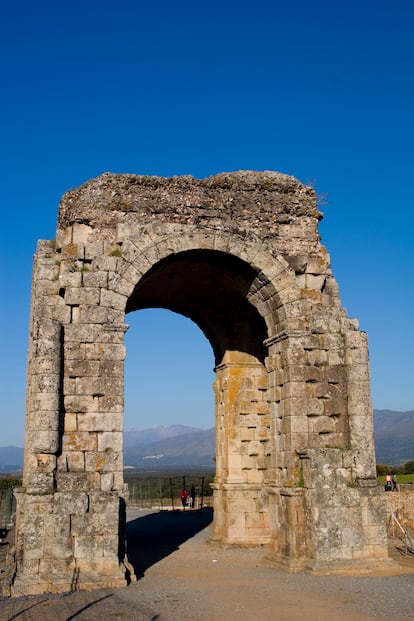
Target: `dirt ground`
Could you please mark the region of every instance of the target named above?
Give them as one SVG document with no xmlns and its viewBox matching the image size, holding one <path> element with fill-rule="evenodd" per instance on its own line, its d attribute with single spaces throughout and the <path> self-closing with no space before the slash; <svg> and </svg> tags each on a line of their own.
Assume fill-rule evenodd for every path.
<svg viewBox="0 0 414 621">
<path fill-rule="evenodd" d="M 128 554 L 138 579 L 123 589 L 72 593 L 58 596 L 42 596 L 8 599 L 0 598 L 0 621 L 102 621 L 119 619 L 126 621 L 257 621 L 331 621 L 335 616 L 342 621 L 414 621 L 414 557 L 401 556 L 394 549 L 393 556 L 402 562 L 386 575 L 352 577 L 348 576 L 315 576 L 300 572 L 292 575 L 265 565 L 263 550 L 249 550 L 237 548 L 222 549 L 210 543 L 212 514 L 210 509 L 180 512 L 150 512 L 137 509 L 129 512 L 128 535 Z"/>
</svg>

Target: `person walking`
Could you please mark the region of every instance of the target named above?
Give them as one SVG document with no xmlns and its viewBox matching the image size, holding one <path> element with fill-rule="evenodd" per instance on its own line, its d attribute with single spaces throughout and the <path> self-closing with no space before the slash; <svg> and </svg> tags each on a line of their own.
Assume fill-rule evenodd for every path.
<svg viewBox="0 0 414 621">
<path fill-rule="evenodd" d="M 399 491 L 399 485 L 398 483 L 396 474 L 394 473 L 392 476 L 392 491 Z"/>
<path fill-rule="evenodd" d="M 183 489 L 180 493 L 180 498 L 182 503 L 183 509 L 184 510 L 188 503 L 189 494 L 188 493 L 187 489 Z"/>
<path fill-rule="evenodd" d="M 196 494 L 194 485 L 192 485 L 190 491 L 190 507 L 193 508 L 195 507 L 195 498 Z"/>
</svg>

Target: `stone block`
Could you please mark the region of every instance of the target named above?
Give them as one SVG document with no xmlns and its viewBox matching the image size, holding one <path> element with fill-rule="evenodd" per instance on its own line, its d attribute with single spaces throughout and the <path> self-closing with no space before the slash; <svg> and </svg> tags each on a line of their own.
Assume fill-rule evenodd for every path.
<svg viewBox="0 0 414 621">
<path fill-rule="evenodd" d="M 119 546 L 119 539 L 118 534 L 114 534 L 104 537 L 104 548 L 103 555 L 106 557 L 117 558 L 118 554 Z"/>
<path fill-rule="evenodd" d="M 112 489 L 113 491 L 117 491 L 124 492 L 125 485 L 124 484 L 124 480 L 123 471 L 121 470 L 113 473 L 113 482 Z M 108 490 L 104 490 L 102 491 L 106 491 Z M 106 475 L 101 475 L 104 476 Z"/>
<path fill-rule="evenodd" d="M 92 377 L 76 377 L 75 394 L 82 395 L 103 396 L 107 394 L 115 396 L 123 396 L 123 383 L 122 379 L 114 378 Z"/>
<path fill-rule="evenodd" d="M 89 323 L 106 326 L 115 326 L 122 325 L 124 314 L 121 310 L 106 306 L 85 305 L 80 306 L 80 320 L 81 324 L 89 324 Z"/>
<path fill-rule="evenodd" d="M 95 241 L 93 242 L 89 241 L 85 244 L 84 251 L 84 257 L 87 261 L 101 256 L 104 252 L 104 246 L 103 241 Z"/>
<path fill-rule="evenodd" d="M 108 272 L 101 272 L 83 271 L 81 275 L 84 287 L 89 288 L 100 288 L 108 286 Z"/>
<path fill-rule="evenodd" d="M 330 433 L 334 433 L 336 429 L 335 425 L 335 421 L 331 418 L 327 416 L 320 416 L 309 419 L 309 429 L 311 433 L 323 434 Z"/>
<path fill-rule="evenodd" d="M 53 516 L 53 537 L 46 537 L 44 547 L 44 558 L 48 559 L 53 559 L 52 566 L 57 572 L 61 562 L 64 561 L 64 564 L 71 564 L 73 555 L 72 543 L 72 539 L 69 528 L 69 516 Z"/>
<path fill-rule="evenodd" d="M 89 495 L 90 509 L 89 509 L 91 513 L 114 513 L 119 514 L 119 506 L 120 500 L 119 496 L 117 492 L 106 492 L 102 491 L 100 492 L 91 492 Z"/>
<path fill-rule="evenodd" d="M 86 305 L 93 306 L 98 304 L 100 299 L 100 289 L 96 288 L 91 288 L 83 287 L 73 288 L 67 287 L 65 291 L 65 303 L 72 306 L 77 305 Z"/>
<path fill-rule="evenodd" d="M 94 452 L 85 452 L 85 466 L 87 471 L 104 473 L 122 470 L 123 464 L 122 453 L 114 451 L 106 451 L 102 452 L 94 451 Z"/>
<path fill-rule="evenodd" d="M 133 287 L 138 283 L 144 273 L 141 270 L 138 265 L 128 263 L 124 261 L 121 266 L 117 273 L 121 275 L 124 281 L 130 282 Z"/>
<path fill-rule="evenodd" d="M 33 431 L 27 434 L 28 442 L 29 440 L 33 452 L 40 453 L 50 453 L 54 454 L 57 452 L 59 445 L 59 435 L 57 429 L 55 430 L 38 430 L 35 432 Z"/>
<path fill-rule="evenodd" d="M 123 396 L 106 396 L 98 397 L 98 408 L 99 412 L 114 413 L 124 413 L 124 401 Z"/>
<path fill-rule="evenodd" d="M 80 535 L 73 538 L 73 554 L 76 559 L 86 559 L 90 561 L 93 560 L 99 563 L 99 558 L 104 555 L 104 536 L 88 536 Z"/>
<path fill-rule="evenodd" d="M 108 275 L 108 281 L 107 285 L 108 289 L 117 293 L 125 298 L 129 298 L 133 291 L 134 287 L 132 283 L 127 279 L 121 276 L 120 273 L 116 273 Z M 136 282 L 140 281 L 138 277 Z"/>
<path fill-rule="evenodd" d="M 63 261 L 60 267 L 58 282 L 59 286 L 59 289 L 74 288 L 81 287 L 82 281 L 82 272 L 78 271 L 71 271 L 72 265 L 71 263 Z"/>
<path fill-rule="evenodd" d="M 54 513 L 61 515 L 70 514 L 82 514 L 87 512 L 89 507 L 88 496 L 85 492 L 81 492 L 77 491 L 72 491 L 56 492 L 54 495 Z"/>
<path fill-rule="evenodd" d="M 105 536 L 105 537 L 117 535 L 118 529 L 118 522 L 119 518 L 118 513 L 114 512 L 110 513 L 104 512 L 106 513 L 88 513 L 81 515 L 73 515 L 71 522 L 71 531 L 72 535 L 78 537 L 82 536 L 93 537 Z"/>
<path fill-rule="evenodd" d="M 84 472 L 85 468 L 85 464 L 84 453 L 83 451 L 79 451 L 73 450 L 75 451 L 70 451 L 66 452 L 66 459 L 68 472 Z"/>
<path fill-rule="evenodd" d="M 56 472 L 56 487 L 59 492 L 85 492 L 89 491 L 90 487 L 90 482 L 88 474 L 84 472 L 79 472 L 74 471 L 70 472 Z"/>
<path fill-rule="evenodd" d="M 110 491 L 114 489 L 114 473 L 105 473 L 101 475 L 101 485 L 100 487 L 102 491 Z"/>
<path fill-rule="evenodd" d="M 92 433 L 80 431 L 76 432 L 69 432 L 64 435 L 62 441 L 62 450 L 67 452 L 76 451 L 97 451 L 97 433 Z"/>
<path fill-rule="evenodd" d="M 251 456 L 259 456 L 259 457 L 264 455 L 264 446 L 262 442 L 258 441 L 252 441 L 247 444 L 248 455 Z"/>
<path fill-rule="evenodd" d="M 100 298 L 100 304 L 106 307 L 109 307 L 123 311 L 125 310 L 125 306 L 128 298 L 124 295 L 110 290 L 105 289 L 101 289 Z"/>
<path fill-rule="evenodd" d="M 69 359 L 71 360 L 65 360 L 64 368 L 64 372 L 66 376 L 73 377 L 99 377 L 100 373 L 100 365 L 99 361 L 94 361 L 78 359 L 80 360 Z"/>
<path fill-rule="evenodd" d="M 96 404 L 96 400 L 93 396 L 89 395 L 69 395 L 64 397 L 64 407 L 67 412 L 78 413 L 85 413 L 89 411 L 93 411 Z"/>
<path fill-rule="evenodd" d="M 52 432 L 57 430 L 59 426 L 59 418 L 58 414 L 57 409 L 47 411 L 34 410 L 30 418 L 27 422 L 27 430 L 35 433 L 38 431 L 48 431 Z M 33 438 L 36 442 L 38 441 L 34 438 Z"/>
<path fill-rule="evenodd" d="M 247 483 L 252 484 L 262 485 L 263 483 L 264 476 L 263 475 L 263 470 L 253 469 L 247 471 L 247 475 L 246 477 Z"/>
<path fill-rule="evenodd" d="M 329 364 L 339 364 L 342 358 L 335 352 L 328 352 L 324 350 L 317 350 L 307 351 L 307 362 L 311 365 L 320 366 L 324 367 L 328 365 L 328 355 L 336 359 Z"/>
<path fill-rule="evenodd" d="M 96 272 L 115 272 L 117 269 L 118 258 L 115 256 L 106 256 L 102 254 L 92 257 L 91 269 Z"/>
<path fill-rule="evenodd" d="M 305 398 L 308 396 L 306 390 L 306 385 L 302 382 L 286 382 L 282 388 L 281 392 L 281 396 L 283 399 L 287 399 L 291 397 L 298 398 Z"/>
<path fill-rule="evenodd" d="M 123 428 L 123 415 L 120 413 L 91 413 L 79 415 L 78 420 L 78 427 L 79 431 L 102 432 L 121 432 Z"/>
<path fill-rule="evenodd" d="M 255 428 L 249 427 L 241 427 L 240 430 L 240 441 L 243 442 L 247 442 L 255 439 Z"/>
<path fill-rule="evenodd" d="M 98 451 L 104 451 L 108 450 L 117 451 L 122 451 L 123 447 L 123 436 L 122 432 L 112 432 L 99 432 L 97 438 L 98 436 Z"/>
<path fill-rule="evenodd" d="M 41 374 L 37 373 L 32 375 L 31 386 L 33 393 L 47 393 L 52 394 L 56 393 L 59 389 L 60 385 L 60 375 L 57 373 L 51 373 Z"/>
<path fill-rule="evenodd" d="M 31 471 L 26 471 L 25 482 L 27 492 L 31 494 L 49 494 L 53 488 L 54 484 L 54 472 L 43 472 L 37 468 Z"/>
<path fill-rule="evenodd" d="M 65 376 L 63 382 L 63 393 L 66 395 L 72 395 L 76 394 L 76 379 L 72 377 L 69 377 Z"/>
<path fill-rule="evenodd" d="M 51 454 L 36 454 L 37 462 L 37 467 L 39 472 L 51 474 L 56 470 L 56 456 Z"/>
<path fill-rule="evenodd" d="M 260 426 L 260 419 L 258 419 L 258 417 L 256 413 L 250 413 L 240 412 L 238 419 L 240 421 L 239 423 L 240 429 L 245 427 L 250 428 L 256 428 L 259 424 Z"/>
<path fill-rule="evenodd" d="M 325 283 L 326 278 L 325 274 L 320 275 L 316 275 L 308 273 L 307 272 L 305 279 L 306 287 L 310 290 L 322 291 L 321 290 Z"/>
<path fill-rule="evenodd" d="M 104 343 L 86 343 L 85 348 L 85 359 L 90 360 L 97 360 L 101 361 L 106 360 L 114 360 L 123 361 L 126 356 L 126 350 L 125 346 L 120 344 Z"/>
<path fill-rule="evenodd" d="M 124 373 L 124 365 L 123 361 L 117 360 L 105 360 L 99 362 L 99 373 L 100 377 L 105 378 L 122 378 L 123 381 Z"/>
<path fill-rule="evenodd" d="M 333 398 L 324 400 L 323 405 L 324 413 L 328 416 L 340 416 L 345 414 L 347 405 L 345 395 L 343 397 Z"/>
<path fill-rule="evenodd" d="M 76 324 L 69 324 L 64 327 L 64 336 L 65 360 L 67 357 L 67 352 L 69 352 L 70 343 L 74 342 L 75 352 L 83 352 L 85 348 L 80 345 L 84 343 L 94 343 L 99 340 L 102 329 L 97 325 L 92 322 L 90 323 Z M 77 355 L 74 359 L 82 359 L 85 357 Z"/>
</svg>

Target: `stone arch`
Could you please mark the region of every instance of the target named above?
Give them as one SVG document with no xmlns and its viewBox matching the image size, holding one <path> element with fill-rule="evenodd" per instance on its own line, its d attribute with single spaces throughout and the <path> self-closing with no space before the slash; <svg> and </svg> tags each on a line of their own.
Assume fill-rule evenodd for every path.
<svg viewBox="0 0 414 621">
<path fill-rule="evenodd" d="M 266 545 L 269 562 L 291 569 L 306 568 L 321 571 L 354 567 L 387 557 L 383 499 L 376 485 L 367 339 L 342 308 L 326 251 L 320 243 L 316 222 L 321 218 L 312 189 L 287 176 L 276 173 L 239 172 L 197 181 L 189 177 L 168 179 L 106 174 L 65 195 L 60 206 L 56 242 L 39 242 L 34 267 L 29 355 L 24 485 L 17 495 L 17 570 L 13 594 L 119 586 L 124 584 L 129 570 L 123 543 L 124 489 L 122 463 L 123 379 L 125 313 L 155 304 L 191 316 L 212 343 L 216 362 L 215 398 L 216 402 L 217 469 L 214 487 L 214 538 L 222 544 Z"/>
</svg>

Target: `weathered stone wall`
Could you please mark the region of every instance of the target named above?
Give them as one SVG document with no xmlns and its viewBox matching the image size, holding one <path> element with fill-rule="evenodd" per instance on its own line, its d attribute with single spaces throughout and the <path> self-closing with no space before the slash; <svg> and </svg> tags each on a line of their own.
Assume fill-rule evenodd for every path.
<svg viewBox="0 0 414 621">
<path fill-rule="evenodd" d="M 318 572 L 387 558 L 383 496 L 376 486 L 367 340 L 342 307 L 326 250 L 320 243 L 317 225 L 320 218 L 313 189 L 279 173 L 238 172 L 200 180 L 189 177 L 171 179 L 105 174 L 64 195 L 60 206 L 56 242 L 39 242 L 34 265 L 29 351 L 24 486 L 17 496 L 17 572 L 13 594 L 123 585 L 131 570 L 123 550 L 124 496 L 122 446 L 126 313 L 150 307 L 163 307 L 189 316 L 207 336 L 215 355 L 217 467 L 214 489 L 214 538 L 224 544 L 267 545 L 270 562 L 291 569 L 308 568 Z M 164 370 L 160 361 L 160 388 Z"/>
<path fill-rule="evenodd" d="M 241 171 L 237 173 L 222 174 L 206 179 L 195 179 L 191 176 L 168 178 L 142 176 L 105 174 L 64 195 L 61 202 L 57 227 L 63 231 L 75 223 L 86 224 L 96 231 L 89 236 L 90 241 L 106 239 L 114 240 L 114 231 L 120 223 L 125 222 L 132 227 L 147 222 L 155 221 L 206 227 L 212 229 L 240 230 L 244 236 L 249 231 L 261 237 L 272 237 L 277 239 L 277 252 L 281 254 L 300 254 L 300 250 L 315 251 L 318 239 L 314 221 L 321 220 L 321 214 L 317 208 L 313 188 L 303 185 L 293 177 L 273 172 L 260 173 Z"/>
</svg>

